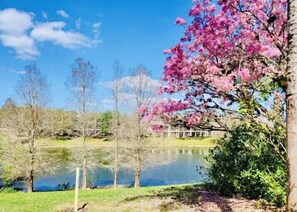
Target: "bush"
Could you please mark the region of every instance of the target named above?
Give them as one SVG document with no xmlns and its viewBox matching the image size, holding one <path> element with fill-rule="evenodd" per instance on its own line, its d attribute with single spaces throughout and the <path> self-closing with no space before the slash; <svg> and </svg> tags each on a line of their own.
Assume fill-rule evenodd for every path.
<svg viewBox="0 0 297 212">
<path fill-rule="evenodd" d="M 4 187 L 0 189 L 0 192 L 3 193 L 15 193 L 18 191 L 11 187 Z"/>
<path fill-rule="evenodd" d="M 285 143 L 286 139 L 283 127 L 274 127 L 273 130 L 269 129 L 264 125 L 250 124 L 244 124 L 237 127 L 228 135 L 219 140 L 218 145 L 210 151 L 208 158 L 210 163 L 209 176 L 216 190 L 220 193 L 227 196 L 238 195 L 251 199 L 264 199 L 278 206 L 285 205 L 286 189 L 287 175 Z"/>
<path fill-rule="evenodd" d="M 67 182 L 65 182 L 61 184 L 58 184 L 58 190 L 64 191 L 69 190 L 73 188 L 73 186 L 71 186 L 70 182 L 65 183 Z"/>
</svg>

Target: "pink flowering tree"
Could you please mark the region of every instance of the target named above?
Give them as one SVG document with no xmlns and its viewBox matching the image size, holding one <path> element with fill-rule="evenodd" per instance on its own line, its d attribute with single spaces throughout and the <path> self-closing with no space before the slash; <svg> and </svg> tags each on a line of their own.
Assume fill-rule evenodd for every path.
<svg viewBox="0 0 297 212">
<path fill-rule="evenodd" d="M 176 24 L 185 27 L 185 33 L 177 45 L 164 51 L 168 56 L 164 66 L 163 85 L 160 93 L 167 94 L 181 94 L 183 98 L 175 101 L 171 99 L 154 105 L 151 110 L 146 111 L 147 120 L 161 120 L 165 123 L 181 124 L 185 126 L 224 130 L 231 129 L 224 121 L 229 118 L 242 121 L 263 124 L 269 131 L 278 126 L 282 130 L 286 129 L 287 139 L 286 149 L 287 153 L 288 176 L 287 211 L 297 211 L 297 109 L 297 0 L 202 0 L 194 0 L 193 6 L 188 13 L 191 18 L 191 23 L 180 17 L 176 19 Z M 153 126 L 157 129 L 162 129 L 162 125 Z"/>
<path fill-rule="evenodd" d="M 204 0 L 196 0 L 188 13 L 192 20 L 188 25 L 186 20 L 180 17 L 176 19 L 176 24 L 185 27 L 185 32 L 179 43 L 171 48 L 164 51 L 168 55 L 164 67 L 164 73 L 162 79 L 163 85 L 160 93 L 170 95 L 181 94 L 183 99 L 175 100 L 169 99 L 154 105 L 148 115 L 148 119 L 161 118 L 164 122 L 179 123 L 189 127 L 196 126 L 203 128 L 221 130 L 228 130 L 230 126 L 226 122 L 226 117 L 243 120 L 251 120 L 269 123 L 278 120 L 283 125 L 285 94 L 285 81 L 287 37 L 287 2 L 283 0 L 253 0 L 249 1 L 239 0 L 222 0 L 216 1 Z M 153 127 L 160 130 L 161 125 Z"/>
</svg>

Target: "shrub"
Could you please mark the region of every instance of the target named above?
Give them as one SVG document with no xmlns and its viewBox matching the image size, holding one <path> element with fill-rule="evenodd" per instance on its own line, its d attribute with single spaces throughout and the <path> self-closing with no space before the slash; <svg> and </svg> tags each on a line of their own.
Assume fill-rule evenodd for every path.
<svg viewBox="0 0 297 212">
<path fill-rule="evenodd" d="M 284 128 L 275 126 L 271 129 L 264 125 L 250 124 L 251 123 L 238 126 L 229 134 L 220 139 L 217 146 L 211 150 L 207 160 L 210 162 L 209 176 L 216 190 L 223 195 L 240 195 L 247 198 L 254 199 L 264 199 L 280 207 L 285 204 L 287 176 L 285 142 L 286 140 Z"/>
<path fill-rule="evenodd" d="M 70 182 L 65 183 L 67 182 L 65 182 L 61 184 L 58 184 L 58 189 L 62 191 L 64 191 L 69 190 L 73 188 L 73 186 L 71 186 Z"/>
<path fill-rule="evenodd" d="M 0 192 L 3 193 L 15 193 L 18 191 L 11 187 L 4 187 L 0 189 Z"/>
</svg>

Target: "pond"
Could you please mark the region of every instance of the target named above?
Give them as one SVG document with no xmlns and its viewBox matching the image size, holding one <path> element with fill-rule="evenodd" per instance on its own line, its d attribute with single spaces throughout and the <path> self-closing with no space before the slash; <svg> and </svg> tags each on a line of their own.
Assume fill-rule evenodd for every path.
<svg viewBox="0 0 297 212">
<path fill-rule="evenodd" d="M 170 155 L 171 160 L 165 163 L 160 163 L 156 162 L 153 166 L 151 165 L 144 169 L 141 174 L 141 186 L 170 185 L 176 184 L 195 183 L 201 182 L 207 180 L 206 172 L 204 168 L 199 168 L 207 166 L 205 157 L 209 150 L 205 148 L 171 148 L 169 149 L 162 149 L 154 152 L 155 155 Z M 57 185 L 64 185 L 64 187 L 67 183 L 70 188 L 74 186 L 75 178 L 75 166 L 72 167 L 69 160 L 70 150 L 66 149 L 52 149 L 47 151 L 49 151 L 52 157 L 62 160 L 62 164 L 54 173 L 36 177 L 34 183 L 34 189 L 38 191 L 43 191 L 58 190 L 62 188 Z M 113 185 L 113 173 L 111 168 L 103 167 L 97 167 L 88 173 L 88 184 L 93 187 L 109 186 Z M 133 171 L 128 169 L 121 169 L 119 173 L 118 184 L 126 186 L 133 185 L 134 179 Z M 93 150 L 99 162 L 103 154 L 104 150 L 100 149 Z M 19 182 L 13 186 L 20 189 L 26 190 L 26 184 Z"/>
</svg>

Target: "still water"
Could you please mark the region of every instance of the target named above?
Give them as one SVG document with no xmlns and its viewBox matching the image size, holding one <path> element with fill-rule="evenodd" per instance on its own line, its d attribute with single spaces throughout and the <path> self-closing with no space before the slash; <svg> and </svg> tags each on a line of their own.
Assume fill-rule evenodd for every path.
<svg viewBox="0 0 297 212">
<path fill-rule="evenodd" d="M 141 186 L 168 185 L 176 184 L 193 183 L 201 182 L 207 180 L 206 171 L 204 168 L 200 168 L 201 166 L 206 168 L 207 166 L 205 158 L 208 152 L 208 149 L 202 148 L 174 148 L 170 149 L 158 150 L 153 154 L 166 155 L 170 155 L 172 160 L 164 164 L 156 162 L 153 166 L 151 165 L 142 171 L 141 176 Z M 50 152 L 51 156 L 61 159 L 62 165 L 53 173 L 48 174 L 35 178 L 34 189 L 40 191 L 59 190 L 58 184 L 69 184 L 70 187 L 73 187 L 75 180 L 75 167 L 70 165 L 69 156 L 71 153 L 66 149 L 51 149 Z M 102 186 L 108 186 L 113 185 L 113 173 L 111 168 L 101 167 L 97 167 L 88 173 L 88 184 L 93 187 Z M 127 169 L 123 169 L 119 171 L 118 184 L 121 185 L 133 185 L 134 179 L 133 171 Z M 95 149 L 94 152 L 99 162 L 102 155 L 102 149 Z M 15 187 L 26 190 L 25 184 L 20 182 Z"/>
</svg>

